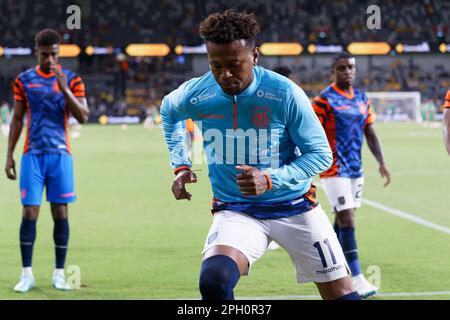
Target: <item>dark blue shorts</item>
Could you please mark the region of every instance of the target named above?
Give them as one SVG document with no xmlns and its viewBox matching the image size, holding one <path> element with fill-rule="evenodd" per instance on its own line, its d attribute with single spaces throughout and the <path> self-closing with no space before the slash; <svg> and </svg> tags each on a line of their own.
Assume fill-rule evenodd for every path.
<svg viewBox="0 0 450 320">
<path fill-rule="evenodd" d="M 36 155 L 24 154 L 21 161 L 20 180 L 21 201 L 23 205 L 41 205 L 42 197 L 42 193 L 45 185 L 46 191 L 47 201 L 53 203 L 64 204 L 76 201 L 76 197 L 74 188 L 73 160 L 71 155 L 59 154 L 52 154 Z"/>
</svg>

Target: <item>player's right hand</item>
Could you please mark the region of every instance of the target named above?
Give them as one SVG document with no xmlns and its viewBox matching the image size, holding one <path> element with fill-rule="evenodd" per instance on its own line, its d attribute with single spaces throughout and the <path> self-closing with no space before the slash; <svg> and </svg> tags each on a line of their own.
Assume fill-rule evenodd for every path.
<svg viewBox="0 0 450 320">
<path fill-rule="evenodd" d="M 173 179 L 172 190 L 175 198 L 178 200 L 186 199 L 190 201 L 192 196 L 185 188 L 185 184 L 188 183 L 195 183 L 197 182 L 197 178 L 195 174 L 195 173 L 190 170 L 182 170 L 177 173 L 177 174 L 174 180 Z"/>
<path fill-rule="evenodd" d="M 7 159 L 5 169 L 6 175 L 8 179 L 14 180 L 18 179 L 17 178 L 15 166 L 15 162 L 12 157 L 7 157 Z"/>
</svg>

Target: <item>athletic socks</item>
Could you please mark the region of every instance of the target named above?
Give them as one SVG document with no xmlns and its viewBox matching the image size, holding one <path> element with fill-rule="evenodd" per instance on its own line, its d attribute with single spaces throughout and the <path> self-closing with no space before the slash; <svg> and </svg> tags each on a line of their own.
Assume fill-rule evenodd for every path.
<svg viewBox="0 0 450 320">
<path fill-rule="evenodd" d="M 340 297 L 335 300 L 361 300 L 360 296 L 359 295 L 356 291 L 355 291 L 351 293 Z"/>
<path fill-rule="evenodd" d="M 23 268 L 30 268 L 30 272 L 31 271 L 33 248 L 36 237 L 36 220 L 28 220 L 22 217 L 22 222 L 20 228 L 20 247 L 21 251 L 22 263 Z"/>
<path fill-rule="evenodd" d="M 64 269 L 64 266 L 67 252 L 67 248 L 69 237 L 69 225 L 67 219 L 60 219 L 54 221 L 54 231 L 53 235 L 55 246 L 56 269 Z"/>
<path fill-rule="evenodd" d="M 355 234 L 355 227 L 347 227 L 345 228 L 339 228 L 339 240 L 341 244 L 347 262 L 351 270 L 352 276 L 356 276 L 361 274 L 361 269 L 360 264 L 358 258 L 358 254 L 356 241 Z"/>
</svg>

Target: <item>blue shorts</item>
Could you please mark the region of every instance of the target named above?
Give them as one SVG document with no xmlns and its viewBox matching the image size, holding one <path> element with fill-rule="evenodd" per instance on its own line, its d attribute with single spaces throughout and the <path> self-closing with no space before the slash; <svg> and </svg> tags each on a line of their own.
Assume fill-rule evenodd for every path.
<svg viewBox="0 0 450 320">
<path fill-rule="evenodd" d="M 71 155 L 59 154 L 52 154 L 36 155 L 24 154 L 21 161 L 20 180 L 20 184 L 21 200 L 23 205 L 32 205 L 41 206 L 43 188 L 46 187 L 47 202 L 62 204 L 70 203 L 76 201 L 76 197 L 74 188 L 73 160 Z"/>
</svg>

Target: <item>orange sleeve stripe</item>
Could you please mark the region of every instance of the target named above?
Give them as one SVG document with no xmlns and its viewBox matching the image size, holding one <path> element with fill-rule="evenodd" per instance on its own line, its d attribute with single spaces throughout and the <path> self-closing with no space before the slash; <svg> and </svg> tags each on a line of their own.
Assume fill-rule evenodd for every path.
<svg viewBox="0 0 450 320">
<path fill-rule="evenodd" d="M 81 77 L 78 76 L 76 77 L 75 78 L 71 80 L 69 87 L 75 86 L 74 85 L 78 82 L 82 82 L 82 81 Z"/>
<path fill-rule="evenodd" d="M 369 124 L 373 124 L 374 123 L 376 118 L 372 111 L 372 109 L 369 105 L 368 110 L 368 116 L 364 125 L 365 126 Z"/>
<path fill-rule="evenodd" d="M 268 190 L 266 191 L 270 191 L 271 190 L 273 186 L 271 178 L 268 172 L 263 172 L 263 173 L 266 177 L 268 184 Z"/>
<path fill-rule="evenodd" d="M 72 91 L 85 90 L 85 87 L 83 83 L 81 83 L 77 85 L 76 86 L 71 88 Z"/>
<path fill-rule="evenodd" d="M 179 167 L 174 169 L 174 173 L 177 174 L 179 171 L 184 170 L 190 170 L 192 169 L 188 166 L 181 166 Z"/>
<path fill-rule="evenodd" d="M 83 92 L 76 92 L 78 93 L 73 93 L 75 97 L 85 97 L 85 93 Z"/>
<path fill-rule="evenodd" d="M 444 104 L 444 108 L 450 108 L 450 90 L 448 90 L 446 95 Z"/>
<path fill-rule="evenodd" d="M 13 91 L 13 92 L 15 95 L 19 95 L 24 96 L 24 93 L 16 88 L 14 86 Z"/>
<path fill-rule="evenodd" d="M 323 103 L 317 102 L 313 102 L 312 104 L 314 111 L 315 109 L 316 114 L 321 114 L 326 115 L 327 113 L 327 106 L 322 104 Z"/>
<path fill-rule="evenodd" d="M 16 78 L 15 83 L 14 81 L 13 91 L 15 95 L 20 95 L 24 97 L 25 97 L 25 91 L 22 83 L 19 78 Z"/>
<path fill-rule="evenodd" d="M 20 95 L 16 95 L 15 93 L 14 98 L 16 101 L 25 101 L 25 98 L 22 96 Z"/>
<path fill-rule="evenodd" d="M 331 107 L 330 106 L 327 100 L 326 99 L 322 99 L 322 98 L 318 96 L 318 97 L 315 98 L 315 100 L 321 103 L 326 105 L 327 107 Z"/>
<path fill-rule="evenodd" d="M 16 78 L 15 82 L 21 90 L 25 91 L 22 83 L 20 79 L 18 78 Z"/>
</svg>

